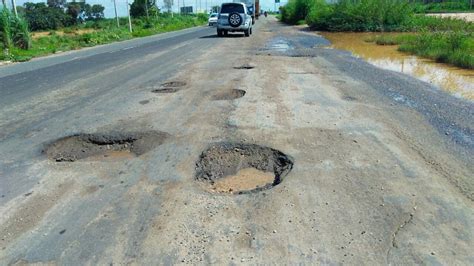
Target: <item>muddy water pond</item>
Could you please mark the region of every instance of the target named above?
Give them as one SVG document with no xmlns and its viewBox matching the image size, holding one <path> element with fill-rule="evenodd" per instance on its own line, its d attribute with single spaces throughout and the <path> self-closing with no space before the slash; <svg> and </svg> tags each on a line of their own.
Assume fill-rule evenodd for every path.
<svg viewBox="0 0 474 266">
<path fill-rule="evenodd" d="M 399 52 L 396 45 L 386 46 L 377 45 L 373 42 L 366 41 L 372 39 L 381 33 L 338 33 L 320 32 L 321 35 L 328 39 L 332 43 L 331 47 L 350 51 L 356 56 L 367 60 L 368 62 L 381 68 L 401 72 L 415 77 L 426 82 L 428 82 L 458 97 L 474 100 L 474 70 L 470 70 L 462 69 L 445 64 L 435 62 L 431 60 Z"/>
</svg>

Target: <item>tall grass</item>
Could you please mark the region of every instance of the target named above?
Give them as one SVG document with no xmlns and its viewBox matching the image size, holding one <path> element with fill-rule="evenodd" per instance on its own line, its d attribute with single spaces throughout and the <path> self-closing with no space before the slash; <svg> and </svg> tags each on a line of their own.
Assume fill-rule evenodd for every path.
<svg viewBox="0 0 474 266">
<path fill-rule="evenodd" d="M 407 1 L 403 0 L 342 0 L 337 3 L 332 5 L 328 4 L 323 0 L 315 0 L 309 12 L 305 18 L 308 25 L 314 29 L 334 31 L 402 31 L 406 21 L 410 19 L 414 13 L 414 6 Z"/>
<path fill-rule="evenodd" d="M 187 28 L 203 24 L 207 22 L 207 16 L 203 14 L 201 15 L 175 16 L 161 15 L 156 17 L 152 17 L 148 20 L 144 18 L 136 18 L 132 20 L 133 28 L 133 32 L 130 33 L 128 27 L 128 20 L 125 19 L 120 21 L 121 27 L 117 28 L 115 20 L 109 20 L 91 21 L 84 24 L 61 30 L 66 34 L 60 35 L 53 31 L 47 36 L 33 39 L 29 50 L 20 49 L 19 46 L 11 48 L 11 55 L 10 59 L 17 61 L 23 61 L 31 59 L 32 57 L 45 55 L 63 51 L 73 50 L 96 45 L 110 43 L 118 41 L 130 39 L 136 37 L 140 37 Z M 78 29 L 89 28 L 95 29 L 95 31 L 80 34 L 76 33 Z"/>
<path fill-rule="evenodd" d="M 0 39 L 1 47 L 5 53 L 4 57 L 9 55 L 9 51 L 12 47 L 11 25 L 10 23 L 11 21 L 11 14 L 8 9 L 4 8 L 1 10 L 0 19 Z"/>
<path fill-rule="evenodd" d="M 464 31 L 442 31 L 434 32 L 424 31 L 415 35 L 400 35 L 396 36 L 384 35 L 379 36 L 374 39 L 375 42 L 380 45 L 399 45 L 398 50 L 418 55 L 423 57 L 432 59 L 438 62 L 447 63 L 460 67 L 470 69 L 474 69 L 474 34 Z"/>
<path fill-rule="evenodd" d="M 22 49 L 29 49 L 31 45 L 31 39 L 27 24 L 25 20 L 19 17 L 14 16 L 8 9 L 5 8 L 0 11 L 0 47 L 3 52 L 3 58 L 12 59 L 11 50 L 15 47 Z"/>
</svg>

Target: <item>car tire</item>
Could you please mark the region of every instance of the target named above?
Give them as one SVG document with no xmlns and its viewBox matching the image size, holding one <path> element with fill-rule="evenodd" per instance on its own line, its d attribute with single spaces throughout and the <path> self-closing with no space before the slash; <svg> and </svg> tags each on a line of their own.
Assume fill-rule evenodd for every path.
<svg viewBox="0 0 474 266">
<path fill-rule="evenodd" d="M 253 31 L 251 27 L 250 30 L 250 35 L 253 34 Z"/>
<path fill-rule="evenodd" d="M 223 31 L 221 30 L 217 30 L 217 35 L 218 37 L 222 37 L 223 35 Z"/>
<path fill-rule="evenodd" d="M 250 28 L 246 30 L 245 29 L 244 34 L 247 38 L 248 37 L 250 36 Z"/>
<path fill-rule="evenodd" d="M 227 37 L 228 36 L 228 32 L 229 31 L 225 30 L 223 31 L 223 35 Z"/>
<path fill-rule="evenodd" d="M 243 18 L 241 17 L 239 13 L 233 12 L 235 13 L 230 13 L 228 17 L 228 22 L 230 26 L 235 28 L 240 26 L 243 22 Z"/>
</svg>

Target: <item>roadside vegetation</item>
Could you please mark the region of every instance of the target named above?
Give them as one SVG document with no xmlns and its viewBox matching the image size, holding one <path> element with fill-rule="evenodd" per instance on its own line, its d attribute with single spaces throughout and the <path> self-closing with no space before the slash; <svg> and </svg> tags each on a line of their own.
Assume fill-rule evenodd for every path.
<svg viewBox="0 0 474 266">
<path fill-rule="evenodd" d="M 76 3 L 67 3 L 63 0 L 49 0 L 48 4 L 40 3 L 25 3 L 23 7 L 18 8 L 18 17 L 5 8 L 0 11 L 1 16 L 0 25 L 0 60 L 26 61 L 34 57 L 65 51 L 125 40 L 137 37 L 142 37 L 202 25 L 207 22 L 207 15 L 203 14 L 193 15 L 180 15 L 168 13 L 160 13 L 153 0 L 137 0 L 131 5 L 132 23 L 133 32 L 130 32 L 127 18 L 120 18 L 118 26 L 116 19 L 105 19 L 103 14 L 104 8 L 100 5 L 91 5 Z M 145 3 L 149 6 L 144 7 Z"/>
<path fill-rule="evenodd" d="M 287 5 L 281 8 L 281 21 L 291 24 L 299 24 L 303 21 L 314 30 L 331 31 L 369 32 L 412 32 L 416 33 L 398 36 L 388 35 L 381 35 L 373 41 L 381 45 L 400 45 L 398 50 L 433 59 L 439 62 L 452 64 L 463 68 L 474 69 L 474 23 L 458 19 L 431 17 L 419 13 L 428 10 L 434 10 L 434 7 L 454 9 L 461 7 L 471 9 L 466 0 L 460 0 L 458 4 L 436 3 L 421 4 L 400 0 L 341 0 L 334 4 L 329 4 L 324 0 L 290 0 Z M 425 10 L 419 6 L 426 7 Z"/>
</svg>

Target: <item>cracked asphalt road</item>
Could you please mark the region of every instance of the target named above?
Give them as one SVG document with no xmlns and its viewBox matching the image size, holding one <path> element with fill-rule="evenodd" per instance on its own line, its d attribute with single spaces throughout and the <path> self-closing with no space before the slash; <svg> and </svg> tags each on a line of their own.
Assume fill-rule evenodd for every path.
<svg viewBox="0 0 474 266">
<path fill-rule="evenodd" d="M 253 37 L 215 38 L 215 29 L 201 28 L 80 51 L 0 68 L 0 255 L 0 264 L 46 263 L 51 264 L 351 264 L 474 264 L 472 252 L 474 216 L 473 195 L 473 103 L 452 97 L 422 82 L 401 74 L 378 69 L 342 51 L 326 49 L 327 41 L 316 34 L 294 27 L 281 25 L 271 17 L 257 22 Z M 196 164 L 201 153 L 213 143 L 221 142 L 257 144 L 279 150 L 292 158 L 293 167 L 280 184 L 267 190 L 239 195 L 211 192 L 208 183 L 196 180 Z M 92 134 L 102 140 L 84 146 L 95 144 L 115 147 L 115 151 L 69 162 L 49 160 L 43 150 L 56 140 L 76 134 Z M 128 140 L 127 133 L 161 132 L 168 137 L 149 143 L 153 148 L 142 154 L 127 153 Z M 184 86 L 161 93 L 152 93 L 165 82 L 185 82 Z M 218 97 L 233 89 L 246 91 L 243 97 Z M 109 138 L 120 143 L 108 143 Z"/>
</svg>

